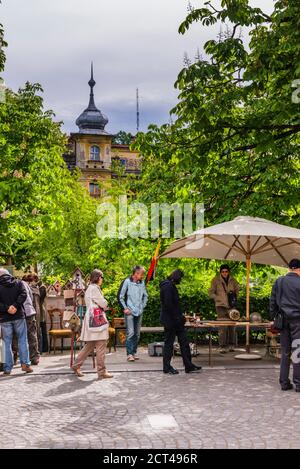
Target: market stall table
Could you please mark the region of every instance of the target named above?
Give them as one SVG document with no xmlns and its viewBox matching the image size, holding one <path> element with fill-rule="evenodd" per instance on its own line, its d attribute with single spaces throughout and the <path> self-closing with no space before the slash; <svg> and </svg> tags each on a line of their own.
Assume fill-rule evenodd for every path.
<svg viewBox="0 0 300 469">
<path fill-rule="evenodd" d="M 245 328 L 246 334 L 250 334 L 250 329 L 253 328 L 259 329 L 259 328 L 267 330 L 271 328 L 271 322 L 259 323 L 254 323 L 238 321 L 201 321 L 199 322 L 186 322 L 185 327 L 189 330 L 193 330 L 196 335 L 198 331 L 207 331 L 209 334 L 209 366 L 212 366 L 212 333 L 217 329 L 221 327 L 235 327 L 239 329 Z M 258 359 L 261 358 L 259 355 L 257 355 Z"/>
</svg>

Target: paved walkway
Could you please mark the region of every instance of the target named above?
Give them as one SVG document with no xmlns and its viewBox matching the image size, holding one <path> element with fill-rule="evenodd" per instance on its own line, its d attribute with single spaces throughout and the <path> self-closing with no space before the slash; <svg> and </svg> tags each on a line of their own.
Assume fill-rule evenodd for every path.
<svg viewBox="0 0 300 469">
<path fill-rule="evenodd" d="M 118 348 L 117 351 L 106 355 L 106 360 L 107 366 L 110 371 L 117 372 L 141 372 L 156 371 L 158 372 L 162 370 L 162 357 L 149 357 L 147 346 L 139 349 L 140 360 L 134 363 L 128 363 L 126 359 L 126 353 L 124 348 Z M 214 349 L 212 357 L 212 364 L 214 368 L 223 369 L 267 368 L 277 369 L 279 365 L 278 360 L 271 358 L 265 358 L 265 349 L 262 345 L 257 347 L 253 347 L 251 351 L 263 357 L 262 360 L 246 362 L 234 359 L 234 356 L 246 350 L 238 348 L 235 353 L 228 353 L 224 355 L 219 354 L 217 349 Z M 66 351 L 63 355 L 59 352 L 55 355 L 43 355 L 40 366 L 35 368 L 35 373 L 41 374 L 68 374 L 72 373 L 69 368 L 70 362 L 70 353 Z M 206 368 L 210 368 L 208 358 L 208 347 L 199 347 L 200 355 L 194 359 L 195 363 L 199 363 Z M 92 373 L 92 358 L 88 358 L 84 368 L 87 373 Z M 181 357 L 175 357 L 173 364 L 179 369 L 183 369 Z"/>
<path fill-rule="evenodd" d="M 164 376 L 160 371 L 146 371 L 150 365 L 143 362 L 147 354 L 142 352 L 141 362 L 132 365 L 138 367 L 135 373 L 126 371 L 116 372 L 113 380 L 97 381 L 95 373 L 88 373 L 81 380 L 70 374 L 67 369 L 68 357 L 43 358 L 42 365 L 34 375 L 23 376 L 18 368 L 10 378 L 0 377 L 0 418 L 2 431 L 0 435 L 0 448 L 143 448 L 279 448 L 283 447 L 300 448 L 300 395 L 293 391 L 282 393 L 278 385 L 278 371 L 271 363 L 263 368 L 239 368 L 225 367 L 205 368 L 201 374 L 193 375 Z M 110 365 L 110 369 L 120 367 L 120 360 L 124 363 L 124 356 L 122 351 L 107 358 L 118 363 Z M 159 370 L 161 361 L 153 361 L 155 366 Z"/>
</svg>

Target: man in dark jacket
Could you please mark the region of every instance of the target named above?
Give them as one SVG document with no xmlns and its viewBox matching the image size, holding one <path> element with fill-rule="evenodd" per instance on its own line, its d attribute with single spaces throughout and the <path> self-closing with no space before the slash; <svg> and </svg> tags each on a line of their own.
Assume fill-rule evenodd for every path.
<svg viewBox="0 0 300 469">
<path fill-rule="evenodd" d="M 161 322 L 164 326 L 165 330 L 165 339 L 163 359 L 163 371 L 167 374 L 178 374 L 177 370 L 171 366 L 171 362 L 173 354 L 175 338 L 177 335 L 180 346 L 181 353 L 185 368 L 186 373 L 196 372 L 202 369 L 194 365 L 191 360 L 191 355 L 190 348 L 184 325 L 184 317 L 181 308 L 179 294 L 176 285 L 180 283 L 183 276 L 183 272 L 179 270 L 175 270 L 165 281 L 161 282 L 160 287 L 161 311 Z"/>
<path fill-rule="evenodd" d="M 289 376 L 291 355 L 293 359 L 293 380 L 296 387 L 296 391 L 300 393 L 300 364 L 299 353 L 297 354 L 297 348 L 299 347 L 300 335 L 300 260 L 294 258 L 289 264 L 289 273 L 284 277 L 280 277 L 274 284 L 270 301 L 270 317 L 272 321 L 280 310 L 283 312 L 284 320 L 284 327 L 280 334 L 281 350 L 281 358 L 280 381 L 281 387 L 283 391 L 294 389 L 290 381 Z"/>
<path fill-rule="evenodd" d="M 0 322 L 5 349 L 5 354 L 4 375 L 10 375 L 14 364 L 12 349 L 13 332 L 17 333 L 19 352 L 22 370 L 29 374 L 33 371 L 30 366 L 29 351 L 27 337 L 27 332 L 25 316 L 23 304 L 27 297 L 27 292 L 21 281 L 15 279 L 10 275 L 8 271 L 4 269 L 0 269 Z"/>
</svg>

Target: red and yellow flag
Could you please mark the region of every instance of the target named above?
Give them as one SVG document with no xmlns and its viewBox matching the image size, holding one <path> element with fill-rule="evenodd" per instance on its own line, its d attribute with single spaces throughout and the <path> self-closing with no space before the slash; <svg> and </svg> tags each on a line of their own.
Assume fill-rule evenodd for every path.
<svg viewBox="0 0 300 469">
<path fill-rule="evenodd" d="M 154 280 L 155 278 L 157 265 L 160 252 L 161 240 L 160 238 L 158 241 L 158 242 L 154 255 L 152 258 L 151 264 L 147 274 L 146 283 L 146 284 L 150 281 Z"/>
</svg>

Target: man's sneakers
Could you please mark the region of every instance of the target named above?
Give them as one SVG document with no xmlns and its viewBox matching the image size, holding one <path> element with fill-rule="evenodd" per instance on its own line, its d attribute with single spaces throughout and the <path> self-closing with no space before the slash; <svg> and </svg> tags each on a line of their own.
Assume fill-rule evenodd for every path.
<svg viewBox="0 0 300 469">
<path fill-rule="evenodd" d="M 226 348 L 222 347 L 220 348 L 219 349 L 219 353 L 222 354 L 226 354 L 227 352 Z"/>
<path fill-rule="evenodd" d="M 26 373 L 28 374 L 33 372 L 33 370 L 29 365 L 23 364 L 21 366 L 21 370 Z M 10 376 L 12 372 L 12 371 L 7 370 L 6 372 L 5 370 L 2 376 Z"/>
<path fill-rule="evenodd" d="M 202 367 L 200 366 L 193 365 L 192 368 L 186 369 L 185 372 L 188 373 L 196 373 L 201 371 L 202 369 Z"/>
<path fill-rule="evenodd" d="M 33 370 L 29 365 L 23 364 L 21 366 L 21 370 L 26 373 L 28 374 L 33 372 Z M 7 370 L 6 372 L 5 370 L 2 376 L 10 376 L 12 372 L 12 371 Z"/>
<path fill-rule="evenodd" d="M 33 370 L 30 366 L 26 364 L 22 364 L 21 367 L 22 371 L 26 373 L 28 373 L 28 374 L 33 372 Z"/>
<path fill-rule="evenodd" d="M 128 355 L 127 360 L 128 362 L 132 362 L 140 360 L 140 358 L 136 355 Z"/>
<path fill-rule="evenodd" d="M 176 375 L 179 374 L 178 370 L 172 367 L 168 368 L 170 369 L 163 370 L 163 373 L 166 374 Z"/>
</svg>

